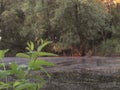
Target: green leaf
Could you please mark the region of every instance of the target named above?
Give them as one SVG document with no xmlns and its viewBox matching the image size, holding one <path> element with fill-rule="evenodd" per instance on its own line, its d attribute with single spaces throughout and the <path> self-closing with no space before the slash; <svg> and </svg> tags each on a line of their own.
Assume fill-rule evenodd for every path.
<svg viewBox="0 0 120 90">
<path fill-rule="evenodd" d="M 27 42 L 27 46 L 30 47 L 31 46 L 29 42 Z"/>
<path fill-rule="evenodd" d="M 30 45 L 31 50 L 34 50 L 34 44 L 31 40 Z"/>
<path fill-rule="evenodd" d="M 46 47 L 48 45 L 52 43 L 51 41 L 48 41 L 44 43 L 37 48 L 37 52 L 38 50 L 39 52 L 43 50 L 42 49 Z"/>
<path fill-rule="evenodd" d="M 30 61 L 28 66 L 32 69 L 36 70 L 40 69 L 40 65 L 37 59 L 37 61 L 31 60 L 33 61 Z"/>
<path fill-rule="evenodd" d="M 38 56 L 59 56 L 57 55 L 52 53 L 42 52 L 38 52 Z"/>
<path fill-rule="evenodd" d="M 40 67 L 42 71 L 44 71 L 49 78 L 51 77 L 49 73 L 41 66 Z"/>
<path fill-rule="evenodd" d="M 0 90 L 6 89 L 10 87 L 10 85 L 8 83 L 0 82 Z"/>
<path fill-rule="evenodd" d="M 3 71 L 5 70 L 0 70 L 0 78 L 3 78 L 11 74 L 9 70 Z"/>
<path fill-rule="evenodd" d="M 32 57 L 45 56 L 59 56 L 57 55 L 52 53 L 42 52 L 33 51 L 26 53 L 33 56 Z"/>
<path fill-rule="evenodd" d="M 18 65 L 16 63 L 12 63 L 11 65 L 10 63 L 11 73 L 12 74 L 17 74 L 18 72 Z"/>
<path fill-rule="evenodd" d="M 32 76 L 40 82 L 35 84 L 37 84 L 37 88 L 39 89 L 36 90 L 38 90 L 43 87 L 44 84 L 45 86 L 46 81 L 43 79 L 45 78 L 43 78 L 38 75 L 34 76 Z"/>
<path fill-rule="evenodd" d="M 27 47 L 25 48 L 29 51 L 33 51 L 34 49 L 34 44 L 31 40 L 30 42 L 27 42 Z"/>
<path fill-rule="evenodd" d="M 15 87 L 23 83 L 24 82 L 16 81 L 13 85 L 13 87 Z"/>
<path fill-rule="evenodd" d="M 36 61 L 33 60 L 29 62 L 29 65 L 35 67 L 39 67 L 40 65 L 43 66 L 41 65 L 46 66 L 55 66 L 55 64 L 51 62 L 43 60 L 34 60 Z"/>
<path fill-rule="evenodd" d="M 37 84 L 38 85 L 37 88 L 38 86 L 37 90 L 41 90 L 39 89 L 42 88 L 45 84 L 47 82 L 43 81 L 42 82 Z"/>
<path fill-rule="evenodd" d="M 55 64 L 54 63 L 42 60 L 37 60 L 35 61 L 30 61 L 29 66 L 31 69 L 36 70 L 40 69 L 44 71 L 49 78 L 50 76 L 50 74 L 41 66 L 54 66 Z"/>
<path fill-rule="evenodd" d="M 26 54 L 22 53 L 17 53 L 16 56 L 19 57 L 26 58 L 30 58 L 30 56 Z"/>
<path fill-rule="evenodd" d="M 30 48 L 28 47 L 24 48 L 29 51 L 30 51 Z"/>
<path fill-rule="evenodd" d="M 50 66 L 55 66 L 55 64 L 51 62 L 43 60 L 37 60 L 38 62 L 37 63 L 41 64 L 39 65 Z"/>
<path fill-rule="evenodd" d="M 3 49 L 4 53 L 6 53 L 10 50 L 8 49 L 4 50 Z"/>
<path fill-rule="evenodd" d="M 25 77 L 25 73 L 23 69 L 22 71 L 22 67 L 21 69 L 18 64 L 14 63 L 13 62 L 10 66 L 11 70 L 10 69 L 11 74 L 14 74 L 17 78 L 22 79 L 26 78 Z"/>
<path fill-rule="evenodd" d="M 34 58 L 38 57 L 37 52 L 35 51 L 31 51 L 26 53 L 30 56 L 30 59 L 34 59 Z"/>
<path fill-rule="evenodd" d="M 0 63 L 0 67 L 2 67 L 6 65 L 4 63 Z"/>
<path fill-rule="evenodd" d="M 14 63 L 12 63 L 11 62 L 10 67 L 12 70 L 13 71 L 16 71 L 18 68 L 18 64 Z M 17 72 L 15 72 L 15 73 L 16 73 Z"/>
<path fill-rule="evenodd" d="M 24 83 L 26 84 L 21 84 L 14 89 L 17 90 L 23 90 L 29 88 L 27 87 L 31 87 L 31 84 L 29 83 Z"/>
<path fill-rule="evenodd" d="M 44 43 L 43 39 L 40 39 L 42 45 Z"/>
<path fill-rule="evenodd" d="M 18 69 L 18 72 L 14 75 L 19 79 L 25 79 L 25 71 L 21 69 Z"/>
<path fill-rule="evenodd" d="M 0 50 L 0 59 L 2 60 L 3 59 L 5 54 L 3 50 Z"/>
<path fill-rule="evenodd" d="M 2 60 L 7 52 L 10 50 L 8 49 L 6 50 L 0 50 L 0 60 Z"/>
<path fill-rule="evenodd" d="M 22 90 L 31 89 L 36 90 L 34 89 L 33 89 L 35 85 L 35 83 L 25 83 L 21 84 L 16 87 L 15 86 L 15 90 Z"/>
<path fill-rule="evenodd" d="M 0 51 L 0 59 L 1 61 L 4 57 L 4 53 L 1 49 Z"/>
</svg>

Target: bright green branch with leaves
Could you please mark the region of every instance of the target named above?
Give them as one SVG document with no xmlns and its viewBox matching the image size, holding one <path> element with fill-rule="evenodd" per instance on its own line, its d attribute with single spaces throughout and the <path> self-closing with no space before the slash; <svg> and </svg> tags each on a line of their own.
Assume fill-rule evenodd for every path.
<svg viewBox="0 0 120 90">
<path fill-rule="evenodd" d="M 34 72 L 39 72 L 40 70 L 48 76 L 49 79 L 51 76 L 46 70 L 44 67 L 45 66 L 55 66 L 55 64 L 51 62 L 43 60 L 40 60 L 39 57 L 44 56 L 57 56 L 57 55 L 52 53 L 42 52 L 43 48 L 44 48 L 51 43 L 53 42 L 43 42 L 37 49 L 36 51 L 34 46 L 35 46 L 33 42 L 28 42 L 27 45 L 26 49 L 29 51 L 26 53 L 19 53 L 15 55 L 18 57 L 30 59 L 29 60 L 27 65 L 18 65 L 18 64 L 14 62 L 10 64 L 10 68 L 8 71 L 6 67 L 6 63 L 5 63 L 3 58 L 4 58 L 6 52 L 7 54 L 8 50 L 0 50 L 0 59 L 2 63 L 0 64 L 0 68 L 4 68 L 1 70 L 0 71 L 0 79 L 6 79 L 0 82 L 0 89 L 10 90 L 8 89 L 17 90 L 40 90 L 46 82 L 43 77 L 42 78 L 39 74 L 35 75 L 34 76 Z M 8 77 L 11 78 L 13 79 L 11 80 L 9 80 Z"/>
</svg>

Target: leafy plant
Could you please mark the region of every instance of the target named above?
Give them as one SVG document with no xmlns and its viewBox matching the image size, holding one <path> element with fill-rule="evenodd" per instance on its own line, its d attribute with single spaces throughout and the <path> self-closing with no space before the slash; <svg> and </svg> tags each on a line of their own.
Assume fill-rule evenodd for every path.
<svg viewBox="0 0 120 90">
<path fill-rule="evenodd" d="M 10 71 L 6 69 L 6 66 L 3 59 L 5 55 L 8 51 L 8 49 L 6 50 L 0 50 L 0 63 L 1 61 L 0 66 L 1 70 L 0 71 L 0 79 L 4 79 L 4 82 L 0 81 L 0 89 L 8 89 L 10 86 L 8 82 L 8 75 L 10 75 Z"/>
<path fill-rule="evenodd" d="M 10 69 L 8 69 L 7 71 L 6 66 L 3 59 L 5 55 L 5 53 L 9 50 L 0 50 L 0 59 L 2 63 L 1 62 L 0 67 L 3 67 L 3 70 L 0 70 L 0 78 L 2 81 L 0 83 L 0 89 L 11 90 L 11 89 L 14 90 L 40 90 L 41 86 L 42 88 L 43 86 L 46 82 L 44 78 L 38 74 L 34 74 L 40 70 L 42 70 L 47 76 L 49 78 L 51 77 L 49 73 L 48 73 L 44 67 L 45 66 L 52 66 L 56 65 L 54 63 L 43 60 L 40 60 L 39 57 L 42 56 L 57 56 L 57 55 L 52 53 L 42 52 L 42 49 L 46 47 L 47 45 L 51 43 L 52 42 L 45 41 L 47 42 L 43 42 L 37 49 L 36 51 L 34 47 L 35 46 L 33 42 L 28 42 L 27 45 L 26 49 L 29 51 L 26 53 L 19 53 L 15 55 L 18 57 L 20 57 L 29 59 L 28 64 L 24 65 L 18 65 L 18 64 L 14 62 L 10 64 Z M 12 78 L 12 80 L 8 80 L 8 76 L 10 78 Z"/>
</svg>

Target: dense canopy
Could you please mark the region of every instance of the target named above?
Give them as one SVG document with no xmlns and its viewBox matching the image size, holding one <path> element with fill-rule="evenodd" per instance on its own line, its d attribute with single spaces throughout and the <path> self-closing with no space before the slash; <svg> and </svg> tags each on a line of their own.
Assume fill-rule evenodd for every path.
<svg viewBox="0 0 120 90">
<path fill-rule="evenodd" d="M 97 55 L 108 55 L 115 54 L 120 52 L 120 39 L 119 41 L 120 33 L 120 9 L 119 5 L 115 6 L 111 6 L 109 10 L 101 1 L 97 0 L 0 0 L 0 37 L 1 35 L 0 48 L 4 49 L 8 48 L 12 54 L 8 55 L 8 56 L 12 56 L 16 54 L 15 53 L 20 51 L 25 52 L 26 43 L 29 41 L 33 41 L 36 45 L 36 46 L 40 44 L 41 38 L 44 40 L 53 41 L 53 45 L 52 43 L 46 50 L 51 51 L 57 53 L 61 55 L 86 55 L 90 54 Z"/>
</svg>

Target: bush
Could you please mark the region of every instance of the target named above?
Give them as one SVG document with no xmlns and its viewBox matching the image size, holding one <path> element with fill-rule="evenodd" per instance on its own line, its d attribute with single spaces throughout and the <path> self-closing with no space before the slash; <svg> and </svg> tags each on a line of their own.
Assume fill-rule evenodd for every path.
<svg viewBox="0 0 120 90">
<path fill-rule="evenodd" d="M 102 42 L 102 44 L 98 46 L 98 52 L 99 52 L 104 55 L 114 55 L 112 54 L 116 55 L 114 54 L 120 55 L 120 40 L 116 39 L 107 39 L 107 40 Z"/>
<path fill-rule="evenodd" d="M 34 44 L 35 43 L 31 42 L 26 44 L 29 46 L 26 49 L 30 52 L 24 53 L 18 53 L 16 56 L 29 59 L 29 61 L 27 65 L 26 64 L 24 65 L 18 65 L 18 64 L 14 62 L 10 64 L 9 68 L 6 67 L 6 63 L 5 63 L 3 58 L 4 58 L 5 55 L 8 50 L 0 50 L 0 62 L 1 60 L 0 66 L 1 70 L 0 71 L 0 90 L 40 90 L 40 88 L 42 88 L 46 81 L 45 80 L 45 79 L 38 74 L 34 74 L 34 73 L 40 71 L 38 70 L 42 70 L 48 77 L 49 78 L 51 77 L 49 73 L 45 70 L 43 66 L 54 66 L 54 63 L 42 60 L 39 60 L 38 57 L 41 56 L 57 56 L 54 54 L 40 51 L 44 48 L 44 47 L 51 43 L 52 42 L 46 42 L 41 45 L 36 49 L 38 50 L 35 50 L 34 45 Z M 10 78 L 12 79 L 9 79 Z"/>
</svg>

